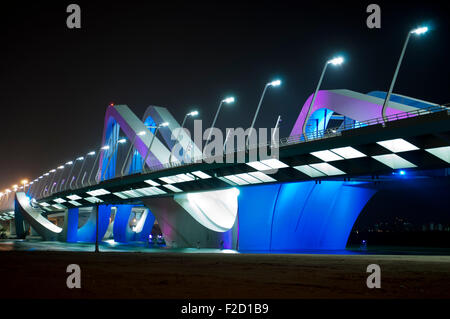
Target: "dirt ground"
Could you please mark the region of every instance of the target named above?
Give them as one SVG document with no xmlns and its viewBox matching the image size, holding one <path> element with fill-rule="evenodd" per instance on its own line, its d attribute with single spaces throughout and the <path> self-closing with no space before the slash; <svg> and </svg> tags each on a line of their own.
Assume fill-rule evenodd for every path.
<svg viewBox="0 0 450 319">
<path fill-rule="evenodd" d="M 450 298 L 450 256 L 323 255 L 229 254 L 134 253 L 122 252 L 103 252 L 98 254 L 86 252 L 12 252 L 0 252 L 0 298 L 88 298 L 174 299 L 199 298 L 290 298 L 402 298 Z M 81 289 L 68 289 L 65 281 L 69 275 L 66 271 L 68 264 L 78 264 L 81 268 Z M 365 281 L 369 275 L 366 271 L 368 264 L 378 264 L 381 268 L 381 289 L 368 289 Z"/>
</svg>

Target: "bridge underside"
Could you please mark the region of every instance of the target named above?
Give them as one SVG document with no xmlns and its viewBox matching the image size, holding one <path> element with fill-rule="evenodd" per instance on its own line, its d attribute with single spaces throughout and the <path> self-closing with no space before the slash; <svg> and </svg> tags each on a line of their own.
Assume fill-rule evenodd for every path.
<svg viewBox="0 0 450 319">
<path fill-rule="evenodd" d="M 264 185 L 244 187 L 239 190 L 229 189 L 220 194 L 224 201 L 217 200 L 217 191 L 194 193 L 197 197 L 187 196 L 179 198 L 172 197 L 146 198 L 141 201 L 146 208 L 133 230 L 130 226 L 133 209 L 142 205 L 98 205 L 98 240 L 106 239 L 107 229 L 112 229 L 112 238 L 117 242 L 147 241 L 156 219 L 168 247 L 192 247 L 236 249 L 242 251 L 265 251 L 311 249 L 344 249 L 349 235 L 354 223 L 367 201 L 375 194 L 376 190 L 365 187 L 365 183 L 334 181 L 316 182 L 304 182 Z M 58 231 L 65 236 L 58 236 L 55 230 L 57 227 L 40 214 L 31 214 L 29 204 L 23 199 L 24 193 L 17 193 L 19 198 L 15 213 L 31 225 L 36 232 L 46 240 L 59 240 L 71 242 L 94 242 L 96 231 L 96 206 L 88 208 L 74 208 L 66 210 L 64 226 Z M 90 215 L 87 220 L 80 228 L 78 218 L 81 211 Z M 17 224 L 15 229 L 21 229 Z"/>
</svg>

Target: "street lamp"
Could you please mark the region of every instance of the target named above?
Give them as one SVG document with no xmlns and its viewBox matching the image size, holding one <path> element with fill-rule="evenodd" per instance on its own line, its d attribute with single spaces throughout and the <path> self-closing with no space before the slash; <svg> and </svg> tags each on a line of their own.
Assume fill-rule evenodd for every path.
<svg viewBox="0 0 450 319">
<path fill-rule="evenodd" d="M 337 66 L 341 65 L 344 61 L 343 57 L 339 56 L 331 59 L 326 62 L 325 64 L 322 72 L 317 86 L 310 105 L 302 127 L 302 132 L 306 141 L 306 125 L 313 107 L 317 94 L 323 79 L 326 70 L 328 65 L 331 64 L 335 66 Z"/>
<path fill-rule="evenodd" d="M 198 111 L 194 110 L 196 111 L 192 111 L 186 114 L 182 122 L 181 128 L 180 129 L 177 135 L 176 139 L 176 143 L 180 142 L 179 141 L 180 135 L 182 130 L 183 130 L 185 122 L 188 117 L 194 117 L 198 115 L 199 114 Z M 171 163 L 172 153 L 171 151 L 169 158 L 169 163 Z"/>
<path fill-rule="evenodd" d="M 126 166 L 129 157 L 134 146 L 137 136 L 142 136 L 146 135 L 146 133 L 145 131 L 141 131 L 134 135 L 132 142 L 131 141 L 130 146 L 124 161 L 123 165 L 121 169 L 121 176 L 125 175 L 124 174 L 125 164 Z"/>
<path fill-rule="evenodd" d="M 393 89 L 399 70 L 401 64 L 406 50 L 407 45 L 412 34 L 419 35 L 425 34 L 428 30 L 428 27 L 424 26 L 425 27 L 420 27 L 412 30 L 408 33 L 399 59 L 397 65 L 391 84 L 388 92 L 385 99 L 384 104 L 383 102 L 382 114 L 384 122 L 387 122 L 386 111 Z"/>
<path fill-rule="evenodd" d="M 151 148 L 158 131 L 160 127 L 166 127 L 170 124 L 167 122 L 163 122 L 165 123 L 160 124 L 155 127 L 151 127 L 151 128 L 155 128 L 155 133 L 154 131 L 153 136 L 152 138 L 149 146 L 147 150 L 146 155 L 142 163 L 142 172 L 144 172 L 145 174 L 146 170 L 145 169 L 146 161 L 150 153 Z"/>
<path fill-rule="evenodd" d="M 266 92 L 269 87 L 276 87 L 281 85 L 281 80 L 277 80 L 270 82 L 266 83 L 266 84 L 264 88 L 258 105 L 254 116 L 250 127 L 249 132 L 247 139 L 247 144 L 249 143 L 251 134 L 258 114 L 264 98 Z"/>
<path fill-rule="evenodd" d="M 105 179 L 106 173 L 108 169 L 113 156 L 114 156 L 115 153 L 118 152 L 118 148 L 119 144 L 123 144 L 126 143 L 126 139 L 124 138 L 120 138 L 122 139 L 118 139 L 117 142 L 114 147 L 108 160 L 105 170 L 103 174 L 103 179 Z"/>
<path fill-rule="evenodd" d="M 219 113 L 223 103 L 229 104 L 235 102 L 235 98 L 233 97 L 228 97 L 222 100 L 221 101 L 217 110 L 211 127 L 210 130 L 208 137 L 206 141 L 207 143 L 210 139 L 212 134 L 212 130 L 213 130 Z"/>
</svg>

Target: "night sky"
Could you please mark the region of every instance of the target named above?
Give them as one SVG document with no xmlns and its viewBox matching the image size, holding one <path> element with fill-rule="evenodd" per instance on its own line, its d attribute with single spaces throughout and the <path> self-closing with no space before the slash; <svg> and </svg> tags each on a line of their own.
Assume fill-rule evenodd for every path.
<svg viewBox="0 0 450 319">
<path fill-rule="evenodd" d="M 10 7 L 2 3 L 0 25 L 0 104 L 2 109 L 0 131 L 0 192 L 24 178 L 34 179 L 45 172 L 100 146 L 105 109 L 109 103 L 127 104 L 140 118 L 149 104 L 168 107 L 180 123 L 185 113 L 196 106 L 205 125 L 210 125 L 220 99 L 231 93 L 236 97 L 236 103 L 222 110 L 216 127 L 249 127 L 263 87 L 270 79 L 281 78 L 283 86 L 268 91 L 256 127 L 273 127 L 279 114 L 283 117 L 280 136 L 288 135 L 304 101 L 315 88 L 325 60 L 342 53 L 347 60 L 342 67 L 328 69 L 322 89 L 349 89 L 364 93 L 388 89 L 406 34 L 414 27 L 427 23 L 432 29 L 426 36 L 411 38 L 394 92 L 437 103 L 450 103 L 449 86 L 450 63 L 448 58 L 450 29 L 448 5 L 431 2 L 377 2 L 381 7 L 381 29 L 368 29 L 366 25 L 366 6 L 373 2 L 315 1 L 316 5 L 298 1 L 272 1 L 153 1 L 131 2 L 71 1 L 19 3 Z M 66 25 L 66 6 L 73 2 L 81 5 L 82 29 L 68 29 Z"/>
</svg>

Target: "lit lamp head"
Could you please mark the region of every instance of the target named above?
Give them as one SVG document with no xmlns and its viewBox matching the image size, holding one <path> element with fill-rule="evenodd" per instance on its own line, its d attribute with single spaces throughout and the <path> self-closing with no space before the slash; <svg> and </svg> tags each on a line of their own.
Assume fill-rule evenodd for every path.
<svg viewBox="0 0 450 319">
<path fill-rule="evenodd" d="M 165 122 L 159 125 L 161 127 L 166 127 L 170 124 L 167 122 Z"/>
<path fill-rule="evenodd" d="M 275 80 L 271 82 L 268 83 L 268 85 L 273 87 L 280 86 L 281 84 L 281 80 L 277 80 L 279 79 Z"/>
<path fill-rule="evenodd" d="M 126 142 L 126 139 L 124 138 L 122 138 L 118 140 L 118 143 L 122 144 Z"/>
<path fill-rule="evenodd" d="M 62 165 L 58 167 L 56 168 L 58 169 L 64 169 L 64 166 Z"/>
<path fill-rule="evenodd" d="M 200 113 L 197 111 L 193 111 L 189 113 L 186 115 L 193 117 L 198 115 Z"/>
<path fill-rule="evenodd" d="M 108 150 L 109 149 L 109 145 L 106 145 L 100 148 L 103 150 Z"/>
<path fill-rule="evenodd" d="M 73 163 L 73 161 L 70 161 L 65 164 L 66 165 L 72 165 Z"/>
<path fill-rule="evenodd" d="M 142 136 L 146 135 L 146 132 L 145 131 L 141 131 L 137 133 L 138 136 Z"/>
<path fill-rule="evenodd" d="M 80 156 L 82 157 L 79 157 L 76 159 L 77 161 L 84 160 L 84 157 Z"/>
<path fill-rule="evenodd" d="M 91 156 L 97 154 L 94 152 L 96 151 L 92 151 L 90 152 L 86 155 Z"/>
<path fill-rule="evenodd" d="M 341 65 L 344 61 L 343 57 L 336 57 L 332 59 L 327 62 L 328 64 L 332 64 L 336 66 L 339 65 Z"/>
<path fill-rule="evenodd" d="M 425 34 L 429 29 L 427 28 L 429 27 L 424 26 L 426 27 L 420 27 L 415 29 L 410 32 L 417 35 Z"/>
<path fill-rule="evenodd" d="M 234 102 L 235 100 L 235 98 L 233 97 L 228 97 L 224 99 L 223 98 L 222 102 L 229 104 Z"/>
</svg>

